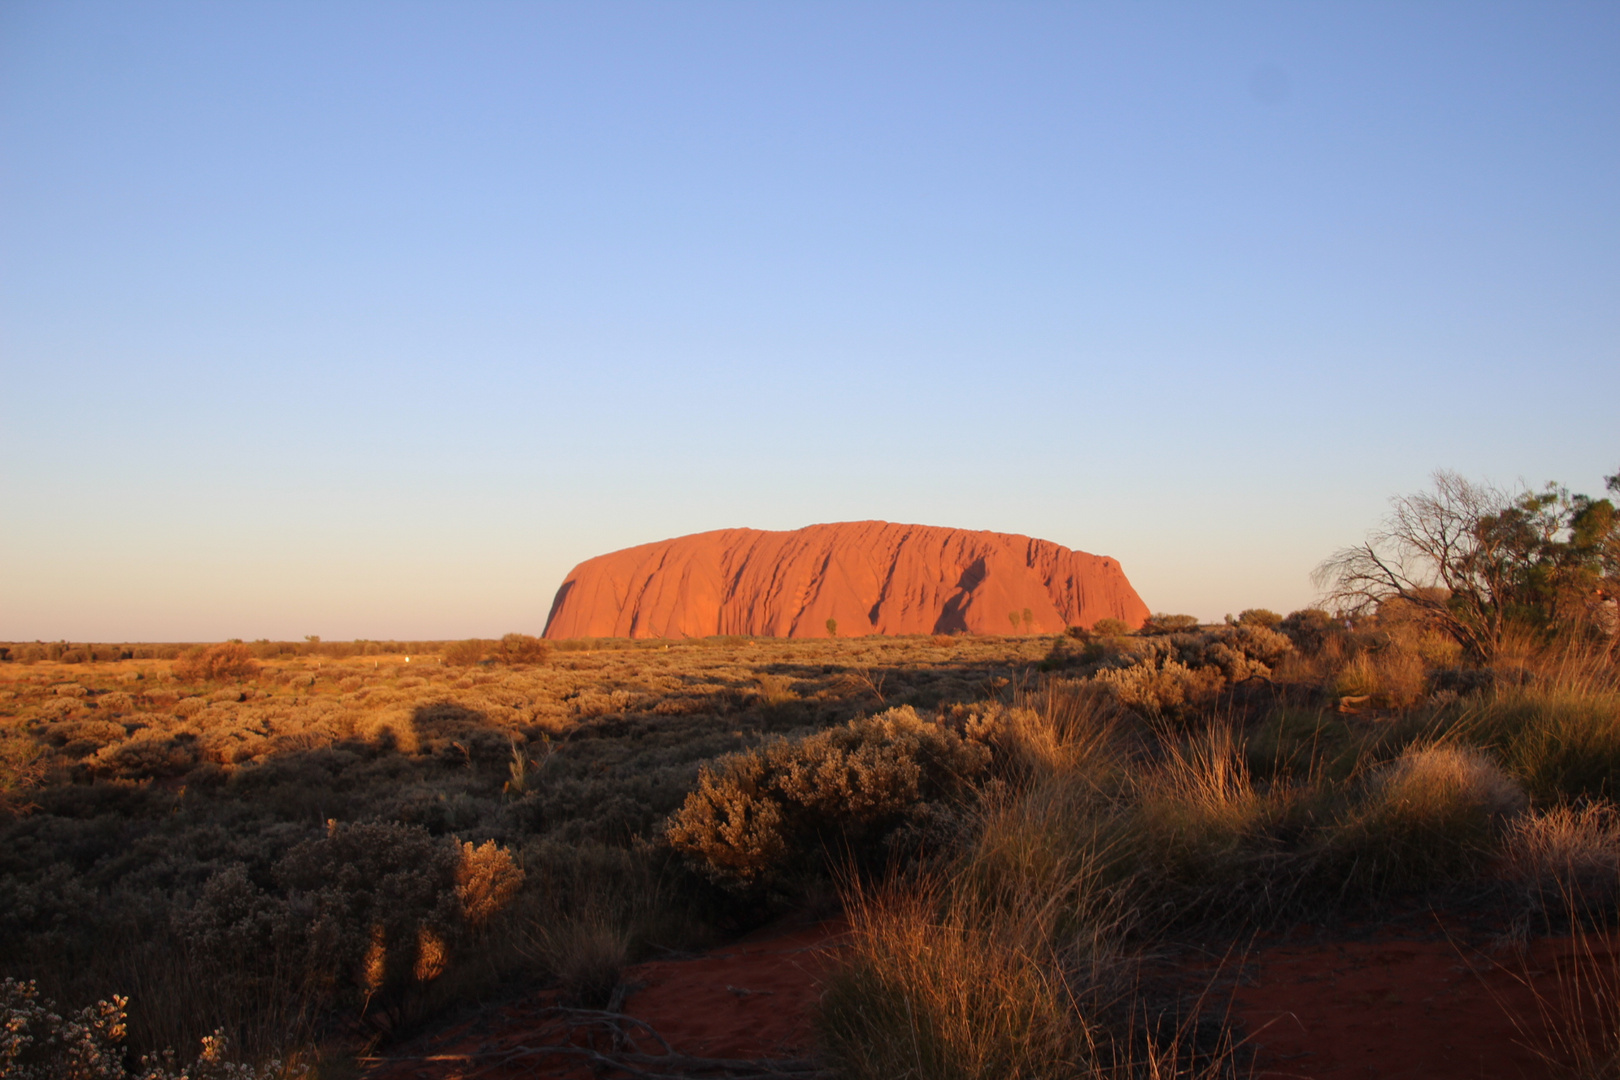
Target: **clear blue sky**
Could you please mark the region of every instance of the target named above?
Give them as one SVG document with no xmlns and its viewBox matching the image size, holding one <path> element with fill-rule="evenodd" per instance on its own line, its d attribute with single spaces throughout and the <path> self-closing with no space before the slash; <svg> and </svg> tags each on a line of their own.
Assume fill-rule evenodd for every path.
<svg viewBox="0 0 1620 1080">
<path fill-rule="evenodd" d="M 875 518 L 1026 533 L 1119 559 L 1151 608 L 1215 617 L 1252 605 L 1287 611 L 1311 601 L 1310 569 L 1440 467 L 1505 483 L 1554 479 L 1594 492 L 1620 456 L 1620 4 L 1584 4 L 84 3 L 4 3 L 0 23 L 0 639 L 442 638 L 537 630 L 568 567 L 603 551 L 704 529 Z"/>
</svg>

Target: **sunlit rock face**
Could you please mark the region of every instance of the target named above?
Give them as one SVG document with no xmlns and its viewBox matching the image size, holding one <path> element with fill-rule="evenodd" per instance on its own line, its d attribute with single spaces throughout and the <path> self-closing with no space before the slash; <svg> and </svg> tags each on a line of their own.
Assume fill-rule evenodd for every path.
<svg viewBox="0 0 1620 1080">
<path fill-rule="evenodd" d="M 544 635 L 549 638 L 598 637 L 675 638 L 727 634 L 784 637 L 817 637 L 846 636 L 952 633 L 999 634 L 1052 633 L 1111 617 L 1139 627 L 1149 613 L 1115 559 L 1076 551 L 1051 542 L 1020 535 L 872 521 L 813 525 L 796 531 L 718 530 L 633 547 L 586 560 L 571 571 L 555 596 Z"/>
</svg>

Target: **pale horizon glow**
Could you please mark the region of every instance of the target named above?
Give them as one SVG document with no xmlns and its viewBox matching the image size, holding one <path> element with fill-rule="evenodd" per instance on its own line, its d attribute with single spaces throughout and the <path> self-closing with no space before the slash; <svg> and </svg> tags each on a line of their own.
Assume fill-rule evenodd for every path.
<svg viewBox="0 0 1620 1080">
<path fill-rule="evenodd" d="M 0 12 L 0 640 L 445 639 L 540 631 L 562 576 L 586 557 L 688 533 L 870 519 L 1019 533 L 1118 559 L 1148 607 L 1213 620 L 1251 606 L 1288 612 L 1314 601 L 1310 570 L 1440 468 L 1507 485 L 1557 480 L 1594 495 L 1620 464 L 1620 122 L 1620 7 L 1592 4 L 986 4 L 22 3 Z"/>
</svg>

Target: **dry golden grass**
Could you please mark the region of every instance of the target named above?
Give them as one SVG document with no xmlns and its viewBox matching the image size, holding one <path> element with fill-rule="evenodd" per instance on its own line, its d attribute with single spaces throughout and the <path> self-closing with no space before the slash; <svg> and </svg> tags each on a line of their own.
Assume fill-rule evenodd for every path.
<svg viewBox="0 0 1620 1080">
<path fill-rule="evenodd" d="M 1606 803 L 1620 774 L 1620 703 L 1611 663 L 1579 649 L 1522 649 L 1510 669 L 1459 669 L 1455 651 L 1409 621 L 1283 620 L 1253 614 L 1237 623 L 1147 636 L 554 643 L 544 650 L 529 638 L 456 644 L 454 665 L 435 652 L 253 646 L 250 667 L 237 650 L 122 649 L 113 660 L 92 645 L 0 665 L 0 973 L 39 978 L 51 997 L 79 1004 L 133 991 L 129 1028 L 137 1046 L 190 1045 L 219 1025 L 255 1060 L 320 1040 L 340 1016 L 391 1037 L 507 979 L 551 980 L 582 1004 L 607 1001 L 622 967 L 652 946 L 688 947 L 824 889 L 826 855 L 849 868 L 846 895 L 857 943 L 822 1016 L 830 1051 L 849 1075 L 982 1076 L 1225 1075 L 1236 1069 L 1235 1035 L 1142 991 L 1142 963 L 1171 933 L 1221 944 L 1262 926 L 1374 910 L 1387 900 L 1501 887 L 1509 905 L 1608 874 L 1618 857 Z"/>
<path fill-rule="evenodd" d="M 1133 842 L 1117 802 L 1126 792 L 1099 777 L 1122 778 L 1100 760 L 1124 764 L 1114 741 L 1085 737 L 1068 746 L 1068 754 L 1041 754 L 1052 769 L 1018 769 L 1010 785 L 986 800 L 971 838 L 956 856 L 919 875 L 871 886 L 854 877 L 844 884 L 845 907 L 853 932 L 822 998 L 818 1022 L 834 1065 L 846 1076 L 942 1078 L 1228 1076 L 1242 1073 L 1236 1035 L 1218 1019 L 1207 1025 L 1206 1003 L 1145 990 L 1142 977 L 1141 880 L 1121 873 L 1121 845 Z M 1065 741 L 1050 729 L 1065 718 L 1061 706 L 1053 715 L 1029 709 L 1010 731 L 1045 751 Z M 1206 790 L 1204 798 L 1223 802 L 1230 797 L 1205 763 L 1189 766 L 1222 791 Z M 1069 703 L 1068 694 L 1047 694 L 1046 701 Z"/>
<path fill-rule="evenodd" d="M 78 1004 L 134 991 L 129 1024 L 136 1047 L 186 1046 L 224 1024 L 244 1052 L 261 1057 L 318 1035 L 333 1010 L 359 1012 L 393 1032 L 491 981 L 531 976 L 589 982 L 579 971 L 604 967 L 590 927 L 608 924 L 630 956 L 651 942 L 679 947 L 710 936 L 716 902 L 657 844 L 663 821 L 695 786 L 702 764 L 786 734 L 808 734 L 896 703 L 928 709 L 981 697 L 1042 658 L 1043 642 L 972 638 L 828 641 L 560 642 L 548 650 L 513 638 L 478 645 L 498 661 L 457 668 L 422 650 L 331 655 L 330 646 L 255 648 L 241 665 L 243 647 L 68 648 L 52 658 L 0 663 L 0 968 L 39 980 L 51 997 Z M 404 829 L 372 872 L 384 876 L 420 868 L 423 852 L 443 852 L 445 871 L 397 889 L 392 909 L 365 909 L 351 885 L 298 878 L 301 895 L 327 898 L 288 906 L 296 848 L 328 836 L 330 821 Z M 577 927 L 570 944 L 540 952 L 505 947 L 537 925 Z"/>
</svg>

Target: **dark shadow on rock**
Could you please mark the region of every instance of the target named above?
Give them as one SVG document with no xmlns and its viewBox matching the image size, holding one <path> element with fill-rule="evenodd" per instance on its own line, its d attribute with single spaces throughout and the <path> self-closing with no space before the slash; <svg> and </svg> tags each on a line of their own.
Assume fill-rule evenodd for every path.
<svg viewBox="0 0 1620 1080">
<path fill-rule="evenodd" d="M 958 591 L 947 600 L 935 624 L 932 632 L 936 634 L 950 634 L 967 632 L 964 610 L 972 592 L 987 577 L 987 569 L 984 558 L 976 560 L 964 570 L 956 586 Z"/>
<path fill-rule="evenodd" d="M 547 616 L 545 627 L 540 637 L 544 638 L 549 630 L 553 620 L 563 604 L 566 598 L 571 592 L 575 586 L 573 579 L 563 582 L 555 597 Z"/>
</svg>

